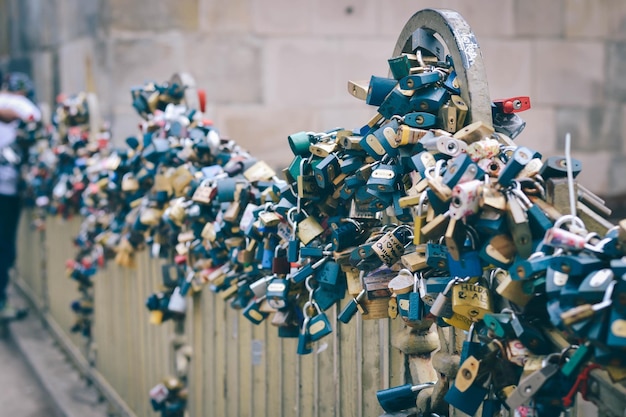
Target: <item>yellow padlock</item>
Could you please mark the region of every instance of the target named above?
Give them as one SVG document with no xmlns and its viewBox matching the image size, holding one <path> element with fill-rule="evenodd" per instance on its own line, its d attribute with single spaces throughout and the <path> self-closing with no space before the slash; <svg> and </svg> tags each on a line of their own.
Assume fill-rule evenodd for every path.
<svg viewBox="0 0 626 417">
<path fill-rule="evenodd" d="M 296 232 L 298 239 L 303 243 L 301 244 L 306 245 L 316 238 L 320 236 L 324 232 L 324 228 L 320 224 L 314 217 L 308 216 L 301 221 L 297 223 L 297 232 Z"/>
<path fill-rule="evenodd" d="M 473 283 L 467 282 L 455 285 L 452 289 L 452 310 L 458 314 L 466 317 L 473 321 L 478 321 L 482 319 L 485 314 L 493 312 L 493 303 L 491 294 L 489 289 L 478 282 Z"/>
</svg>

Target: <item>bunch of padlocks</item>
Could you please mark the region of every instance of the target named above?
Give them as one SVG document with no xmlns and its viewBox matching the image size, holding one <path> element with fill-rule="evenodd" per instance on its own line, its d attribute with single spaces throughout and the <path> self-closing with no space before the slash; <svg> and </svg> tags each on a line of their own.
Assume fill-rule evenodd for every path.
<svg viewBox="0 0 626 417">
<path fill-rule="evenodd" d="M 346 324 L 359 311 L 363 319 L 401 318 L 409 327 L 450 326 L 468 331 L 458 372 L 445 398 L 449 404 L 469 414 L 505 406 L 513 409 L 531 401 L 548 413 L 561 409 L 584 384 L 581 379 L 594 366 L 607 366 L 617 378 L 623 365 L 626 343 L 624 266 L 626 223 L 614 228 L 604 219 L 608 212 L 600 199 L 576 183 L 575 196 L 578 217 L 570 215 L 568 167 L 574 177 L 580 170 L 580 162 L 556 156 L 542 162 L 540 153 L 512 142 L 525 126 L 516 113 L 531 106 L 526 96 L 493 102 L 494 127 L 482 122 L 466 123 L 470 103 L 463 102 L 452 61 L 442 62 L 425 52 L 417 55 L 404 54 L 389 60 L 392 78 L 372 77 L 368 85 L 350 82 L 349 93 L 378 108 L 376 117 L 355 130 L 336 129 L 325 132 L 299 132 L 287 137 L 295 158 L 283 172 L 285 180 L 278 179 L 274 170 L 219 134 L 197 111 L 180 104 L 182 87 L 150 83 L 132 91 L 133 105 L 144 119 L 141 138 L 127 138 L 125 150 L 101 147 L 87 155 L 79 153 L 60 166 L 53 190 L 65 183 L 64 192 L 52 193 L 51 201 L 71 202 L 86 216 L 76 241 L 80 253 L 68 265 L 71 277 L 87 289 L 102 260 L 113 257 L 120 266 L 133 266 L 135 252 L 149 246 L 151 255 L 174 259 L 162 268 L 162 287 L 145 300 L 153 323 L 185 318 L 187 296 L 207 284 L 255 325 L 270 318 L 280 337 L 298 337 L 298 354 L 312 353 L 313 344 L 332 332 L 327 310 L 350 294 L 337 319 Z M 186 401 L 185 377 L 157 385 L 151 393 L 154 408 L 166 416 L 180 416 Z M 378 393 L 385 411 L 398 411 L 415 405 L 415 389 L 409 385 Z M 81 317 L 79 329 L 87 335 L 93 306 L 87 296 L 73 307 Z"/>
</svg>

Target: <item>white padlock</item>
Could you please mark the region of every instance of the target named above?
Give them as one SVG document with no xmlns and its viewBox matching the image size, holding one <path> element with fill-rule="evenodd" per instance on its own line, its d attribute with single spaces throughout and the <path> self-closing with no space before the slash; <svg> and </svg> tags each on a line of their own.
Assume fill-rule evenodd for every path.
<svg viewBox="0 0 626 417">
<path fill-rule="evenodd" d="M 464 183 L 458 184 L 453 188 L 449 211 L 450 213 L 450 217 L 458 220 L 477 213 L 479 209 L 480 192 L 482 183 L 480 180 L 473 180 Z"/>
</svg>

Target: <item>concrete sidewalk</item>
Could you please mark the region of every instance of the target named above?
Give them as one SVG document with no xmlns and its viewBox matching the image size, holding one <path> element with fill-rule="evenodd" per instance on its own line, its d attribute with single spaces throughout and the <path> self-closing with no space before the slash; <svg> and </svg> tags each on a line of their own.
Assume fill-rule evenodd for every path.
<svg viewBox="0 0 626 417">
<path fill-rule="evenodd" d="M 0 393 L 0 417 L 107 417 L 107 406 L 93 386 L 88 386 L 62 352 L 35 313 L 31 312 L 26 318 L 9 324 L 10 331 L 0 348 Z M 14 288 L 10 296 L 13 302 L 18 306 L 27 305 Z M 4 408 L 5 400 L 9 407 L 19 407 L 21 403 L 30 403 L 30 408 Z M 4 366 L 9 362 L 12 366 Z"/>
</svg>

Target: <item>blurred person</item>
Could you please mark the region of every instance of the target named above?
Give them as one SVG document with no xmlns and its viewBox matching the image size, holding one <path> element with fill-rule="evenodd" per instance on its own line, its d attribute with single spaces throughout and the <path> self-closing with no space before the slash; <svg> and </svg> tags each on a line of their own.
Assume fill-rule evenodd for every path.
<svg viewBox="0 0 626 417">
<path fill-rule="evenodd" d="M 18 191 L 19 177 L 19 168 L 22 158 L 20 150 L 18 134 L 20 124 L 41 121 L 41 112 L 33 102 L 34 96 L 33 81 L 25 74 L 16 72 L 7 74 L 2 81 L 0 88 L 0 318 L 13 318 L 18 314 L 7 300 L 7 288 L 9 281 L 9 272 L 16 258 L 16 242 L 21 206 L 21 202 Z"/>
</svg>

